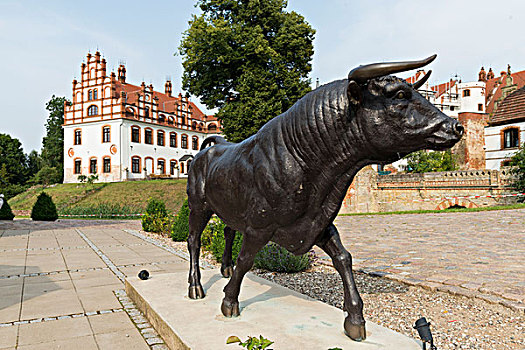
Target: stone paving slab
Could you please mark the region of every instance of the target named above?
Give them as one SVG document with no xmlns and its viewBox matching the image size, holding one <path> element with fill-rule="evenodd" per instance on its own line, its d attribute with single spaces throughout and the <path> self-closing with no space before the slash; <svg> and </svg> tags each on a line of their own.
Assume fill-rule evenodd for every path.
<svg viewBox="0 0 525 350">
<path fill-rule="evenodd" d="M 433 290 L 438 286 L 443 289 L 467 296 L 484 297 L 491 295 L 498 298 L 488 298 L 493 302 L 512 305 L 517 308 L 525 302 L 525 218 L 525 209 L 490 211 L 481 212 L 381 215 L 339 216 L 335 222 L 345 246 L 353 256 L 353 269 L 388 277 L 408 284 L 417 285 Z M 330 263 L 329 257 L 319 249 L 315 249 L 323 262 Z"/>
</svg>

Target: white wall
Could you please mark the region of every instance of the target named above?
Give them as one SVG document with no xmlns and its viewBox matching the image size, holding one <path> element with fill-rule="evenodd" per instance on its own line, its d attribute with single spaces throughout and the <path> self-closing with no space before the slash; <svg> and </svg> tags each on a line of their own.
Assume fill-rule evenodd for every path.
<svg viewBox="0 0 525 350">
<path fill-rule="evenodd" d="M 525 139 L 525 122 L 519 122 L 521 123 L 516 123 L 486 127 L 485 130 L 485 142 L 486 164 L 486 168 L 492 170 L 499 170 L 501 166 L 501 162 L 511 157 L 517 150 L 517 148 L 503 149 L 501 137 L 501 130 L 509 127 L 510 126 L 515 126 L 520 128 L 520 141 L 522 145 Z"/>
</svg>

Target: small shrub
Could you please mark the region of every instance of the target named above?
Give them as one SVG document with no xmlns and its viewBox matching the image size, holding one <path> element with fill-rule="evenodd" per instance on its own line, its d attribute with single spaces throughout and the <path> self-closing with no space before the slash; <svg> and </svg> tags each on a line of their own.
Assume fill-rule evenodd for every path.
<svg viewBox="0 0 525 350">
<path fill-rule="evenodd" d="M 153 198 L 149 198 L 146 209 L 146 213 L 141 217 L 142 226 L 143 230 L 148 232 L 163 233 L 169 233 L 172 224 L 172 220 L 169 216 L 165 206 L 165 203 L 161 200 Z"/>
<path fill-rule="evenodd" d="M 173 223 L 171 231 L 171 236 L 174 241 L 186 241 L 188 237 L 189 231 L 189 210 L 188 201 L 189 200 L 185 199 Z"/>
<path fill-rule="evenodd" d="M 7 200 L 2 197 L 0 200 L 1 201 L 3 201 L 3 204 L 0 208 L 0 220 L 13 220 L 13 219 L 15 216 L 12 211 L 11 208 L 8 203 Z"/>
<path fill-rule="evenodd" d="M 58 215 L 56 207 L 52 200 L 50 196 L 43 191 L 38 197 L 32 209 L 31 216 L 32 220 L 39 221 L 54 221 L 58 219 Z"/>
<path fill-rule="evenodd" d="M 258 252 L 255 258 L 254 265 L 255 267 L 275 272 L 298 272 L 303 271 L 310 266 L 310 258 L 308 254 L 296 256 L 277 244 L 270 242 Z"/>
<path fill-rule="evenodd" d="M 510 164 L 513 167 L 511 171 L 516 177 L 513 185 L 518 191 L 523 192 L 525 191 L 525 143 L 520 146 L 520 147 L 516 153 L 511 157 Z"/>
<path fill-rule="evenodd" d="M 203 249 L 209 251 L 218 262 L 220 262 L 225 248 L 224 230 L 225 224 L 218 218 L 212 218 L 205 229 L 202 235 L 201 240 Z M 233 262 L 235 262 L 239 254 L 242 244 L 243 238 L 241 232 L 236 232 L 232 247 L 232 258 Z"/>
</svg>

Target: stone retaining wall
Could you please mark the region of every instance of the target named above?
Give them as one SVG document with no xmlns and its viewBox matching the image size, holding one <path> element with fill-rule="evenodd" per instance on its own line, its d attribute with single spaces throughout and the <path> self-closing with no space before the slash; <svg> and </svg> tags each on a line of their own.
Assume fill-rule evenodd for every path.
<svg viewBox="0 0 525 350">
<path fill-rule="evenodd" d="M 445 209 L 455 205 L 469 208 L 516 203 L 518 197 L 497 197 L 506 194 L 516 193 L 512 188 L 512 177 L 507 169 L 499 171 L 495 170 L 481 170 L 407 174 L 379 175 L 370 167 L 366 167 L 359 172 L 349 189 L 345 198 L 340 213 L 381 212 L 411 210 L 422 210 Z M 480 198 L 460 198 L 478 196 Z"/>
</svg>

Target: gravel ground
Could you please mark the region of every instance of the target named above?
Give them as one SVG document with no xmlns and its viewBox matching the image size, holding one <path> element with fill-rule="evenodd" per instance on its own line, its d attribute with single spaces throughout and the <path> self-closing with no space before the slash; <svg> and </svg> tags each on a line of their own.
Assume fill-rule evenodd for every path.
<svg viewBox="0 0 525 350">
<path fill-rule="evenodd" d="M 429 291 L 419 287 L 408 286 L 382 277 L 375 277 L 354 271 L 356 282 L 364 302 L 365 319 L 411 337 L 418 338 L 417 332 L 411 327 L 418 318 L 424 316 L 430 322 L 435 344 L 438 349 L 525 349 L 525 315 L 500 305 L 491 304 L 482 300 L 452 295 L 448 293 Z M 343 298 L 342 281 L 333 267 L 317 263 L 306 272 L 290 274 L 269 272 L 255 269 L 252 272 L 266 279 L 336 307 L 342 308 Z M 186 243 L 174 242 L 169 238 L 142 232 L 149 237 L 155 238 L 182 252 L 187 252 Z M 220 266 L 204 252 L 202 259 L 214 266 Z"/>
</svg>

